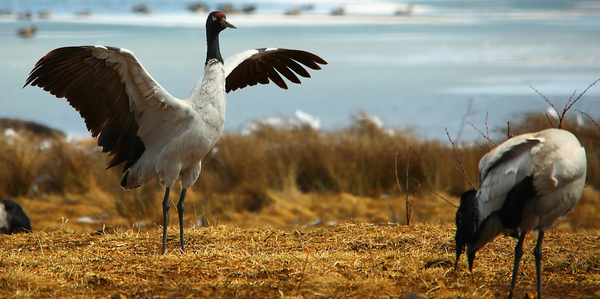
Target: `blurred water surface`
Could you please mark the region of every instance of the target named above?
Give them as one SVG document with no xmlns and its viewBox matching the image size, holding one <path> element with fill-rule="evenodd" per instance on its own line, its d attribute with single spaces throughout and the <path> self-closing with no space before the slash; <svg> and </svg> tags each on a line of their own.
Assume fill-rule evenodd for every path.
<svg viewBox="0 0 600 299">
<path fill-rule="evenodd" d="M 351 116 L 361 112 L 378 116 L 387 127 L 409 127 L 425 138 L 446 139 L 445 127 L 454 135 L 458 131 L 469 102 L 474 101 L 469 120 L 482 129 L 488 112 L 490 128 L 501 126 L 521 112 L 534 111 L 546 112 L 548 104 L 528 86 L 533 86 L 558 106 L 562 106 L 576 89 L 580 92 L 600 77 L 600 8 L 599 2 L 576 1 L 414 1 L 410 3 L 396 1 L 315 1 L 314 9 L 299 16 L 283 16 L 285 11 L 304 4 L 300 1 L 272 1 L 252 1 L 257 9 L 254 15 L 229 14 L 227 19 L 239 28 L 221 33 L 221 49 L 224 57 L 252 48 L 279 47 L 302 49 L 317 53 L 330 63 L 321 71 L 312 71 L 313 78 L 285 91 L 271 85 L 254 87 L 236 91 L 228 95 L 226 130 L 240 130 L 248 121 L 279 116 L 293 117 L 297 109 L 319 118 L 324 130 L 340 128 L 351 124 Z M 205 58 L 204 13 L 191 13 L 186 10 L 189 1 L 143 1 L 154 10 L 151 15 L 133 14 L 132 7 L 142 1 L 104 1 L 46 0 L 28 1 L 0 0 L 0 10 L 10 8 L 13 14 L 0 16 L 0 117 L 21 118 L 46 124 L 78 137 L 89 136 L 77 112 L 62 99 L 57 99 L 38 88 L 29 87 L 22 89 L 25 79 L 37 60 L 53 48 L 71 45 L 110 45 L 131 49 L 154 78 L 174 96 L 184 98 L 202 75 Z M 600 116 L 600 86 L 592 88 L 575 107 L 594 116 Z M 15 32 L 26 26 L 35 26 L 38 30 L 32 38 L 21 38 Z M 338 7 L 346 8 L 346 16 L 329 16 L 329 12 Z M 473 139 L 480 134 L 467 127 L 462 139 Z M 38 12 L 46 9 L 53 10 L 49 19 L 40 19 Z M 414 12 L 408 16 L 395 16 L 396 11 L 402 11 L 410 6 Z M 93 11 L 90 17 L 74 16 L 76 12 L 85 9 Z M 31 10 L 32 20 L 18 19 L 18 14 Z M 249 2 L 230 1 L 234 6 L 241 7 Z M 210 9 L 217 9 L 217 2 L 207 2 Z"/>
</svg>

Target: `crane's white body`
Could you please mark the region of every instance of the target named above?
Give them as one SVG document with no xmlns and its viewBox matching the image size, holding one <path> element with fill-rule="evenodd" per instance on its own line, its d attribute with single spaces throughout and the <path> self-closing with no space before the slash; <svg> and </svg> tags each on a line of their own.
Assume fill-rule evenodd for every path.
<svg viewBox="0 0 600 299">
<path fill-rule="evenodd" d="M 139 129 L 137 134 L 143 142 L 146 149 L 138 161 L 130 168 L 124 188 L 132 189 L 152 180 L 162 181 L 167 188 L 173 186 L 179 177 L 183 188 L 189 188 L 196 182 L 201 170 L 201 160 L 211 150 L 222 135 L 226 111 L 226 95 L 225 84 L 227 76 L 238 66 L 248 60 L 260 61 L 261 58 L 282 50 L 276 48 L 254 49 L 244 51 L 230 57 L 223 63 L 215 59 L 208 60 L 204 70 L 204 76 L 194 86 L 186 99 L 178 99 L 171 95 L 157 82 L 149 74 L 130 50 L 97 46 L 91 53 L 94 57 L 116 65 L 115 69 L 126 87 L 130 108 L 135 114 Z"/>
<path fill-rule="evenodd" d="M 8 229 L 9 225 L 7 219 L 8 219 L 4 204 L 1 204 L 0 202 L 0 230 L 4 229 L 4 228 Z"/>
<path fill-rule="evenodd" d="M 126 189 L 134 188 L 148 181 L 156 179 L 164 183 L 168 187 L 172 186 L 180 176 L 183 188 L 189 188 L 196 182 L 201 170 L 201 160 L 214 146 L 223 133 L 226 109 L 225 77 L 222 64 L 213 58 L 205 68 L 203 78 L 195 85 L 187 99 L 181 100 L 170 95 L 157 84 L 150 89 L 160 91 L 153 94 L 151 102 L 147 107 L 159 105 L 159 109 L 139 109 L 141 117 L 136 118 L 140 127 L 138 134 L 146 146 L 146 150 L 136 164 L 130 169 L 127 179 Z"/>
<path fill-rule="evenodd" d="M 12 200 L 8 199 L 0 199 L 0 235 L 5 234 L 10 234 L 26 232 L 32 232 L 30 221 L 29 219 L 19 204 Z"/>
<path fill-rule="evenodd" d="M 298 50 L 267 48 L 248 50 L 235 55 L 224 63 L 219 50 L 219 33 L 226 28 L 235 28 L 221 12 L 215 11 L 208 15 L 206 24 L 207 52 L 203 78 L 194 86 L 186 99 L 175 98 L 153 79 L 131 51 L 115 47 L 95 46 L 63 47 L 52 50 L 38 61 L 24 84 L 38 86 L 58 97 L 65 97 L 84 119 L 88 128 L 94 137 L 98 136 L 98 144 L 113 157 L 108 167 L 124 164 L 125 175 L 120 185 L 125 189 L 136 188 L 151 180 L 163 182 L 166 188 L 163 203 L 163 254 L 166 248 L 170 188 L 181 178 L 182 192 L 178 203 L 181 249 L 184 250 L 183 231 L 183 210 L 186 191 L 195 183 L 199 176 L 203 157 L 213 148 L 223 133 L 226 109 L 226 94 L 230 91 L 258 84 L 267 84 L 272 81 L 281 88 L 288 89 L 281 75 L 293 83 L 301 84 L 296 74 L 306 78 L 311 76 L 301 64 L 314 70 L 322 69 L 318 64 L 328 64 L 325 60 L 309 52 Z"/>
<path fill-rule="evenodd" d="M 542 243 L 544 232 L 552 226 L 557 219 L 571 211 L 579 201 L 583 192 L 587 171 L 586 153 L 576 137 L 570 132 L 559 129 L 549 129 L 538 132 L 516 136 L 503 143 L 484 156 L 479 162 L 479 191 L 469 190 L 461 194 L 461 202 L 456 214 L 456 268 L 461 254 L 466 246 L 470 270 L 472 269 L 475 253 L 501 233 L 519 238 L 515 250 L 515 260 L 509 297 L 512 298 L 517 279 L 519 263 L 523 253 L 523 242 L 527 233 L 533 230 L 538 230 L 538 239 L 535 249 L 538 299 L 542 295 L 541 276 Z"/>
<path fill-rule="evenodd" d="M 504 204 L 510 190 L 527 176 L 533 176 L 533 185 L 536 194 L 534 198 L 525 202 L 522 212 L 522 220 L 518 228 L 521 231 L 528 232 L 534 230 L 548 230 L 557 219 L 571 211 L 578 202 L 582 194 L 586 176 L 587 166 L 585 150 L 574 135 L 568 131 L 557 129 L 548 129 L 538 132 L 516 136 L 506 141 L 484 156 L 479 163 L 480 175 L 477 196 L 480 223 L 494 212 L 500 210 Z M 484 231 L 487 235 L 483 241 L 489 242 L 502 231 L 506 234 L 512 233 L 501 225 L 498 219 L 489 219 L 488 228 Z"/>
</svg>

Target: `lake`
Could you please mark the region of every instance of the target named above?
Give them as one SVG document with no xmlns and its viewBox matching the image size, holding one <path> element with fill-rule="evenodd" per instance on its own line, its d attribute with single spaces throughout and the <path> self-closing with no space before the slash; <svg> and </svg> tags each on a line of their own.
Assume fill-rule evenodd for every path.
<svg viewBox="0 0 600 299">
<path fill-rule="evenodd" d="M 319 119 L 323 130 L 340 129 L 352 123 L 352 116 L 362 113 L 378 117 L 386 128 L 412 128 L 417 135 L 430 139 L 446 139 L 445 127 L 455 137 L 471 102 L 468 121 L 484 129 L 487 114 L 490 128 L 505 126 L 507 120 L 515 121 L 520 113 L 532 111 L 545 112 L 549 106 L 530 86 L 535 87 L 557 106 L 563 106 L 576 89 L 579 93 L 600 77 L 600 8 L 597 2 L 575 1 L 501 1 L 492 3 L 476 1 L 411 1 L 413 12 L 410 16 L 396 16 L 394 11 L 406 8 L 408 4 L 398 1 L 314 1 L 314 9 L 297 16 L 284 16 L 283 11 L 303 4 L 298 1 L 256 1 L 256 14 L 228 14 L 228 20 L 238 27 L 221 33 L 221 48 L 224 58 L 247 49 L 266 47 L 280 47 L 306 50 L 317 54 L 329 62 L 321 71 L 311 71 L 312 78 L 303 80 L 302 85 L 288 84 L 290 90 L 282 90 L 273 85 L 257 86 L 233 92 L 228 95 L 226 130 L 239 131 L 249 122 L 273 117 L 294 118 L 298 109 Z M 32 120 L 61 130 L 75 137 L 89 136 L 79 115 L 64 99 L 57 99 L 37 87 L 22 88 L 26 78 L 38 59 L 54 48 L 72 45 L 109 45 L 131 49 L 153 77 L 174 96 L 184 98 L 202 75 L 206 49 L 204 24 L 207 13 L 186 12 L 187 1 L 144 1 L 154 12 L 150 15 L 133 14 L 130 8 L 140 1 L 16 1 L 0 0 L 0 9 L 10 8 L 14 14 L 0 17 L 0 117 Z M 600 118 L 600 85 L 590 89 L 575 108 Z M 37 26 L 36 36 L 28 39 L 17 37 L 17 29 L 31 25 Z M 463 140 L 475 139 L 480 134 L 468 126 L 462 136 Z M 28 10 L 34 12 L 33 20 L 19 20 L 15 15 Z M 39 19 L 36 12 L 52 8 L 51 19 Z M 342 6 L 348 14 L 342 16 L 330 16 L 329 11 Z M 77 17 L 74 13 L 83 8 L 95 12 L 89 17 Z M 241 6 L 246 2 L 231 1 L 234 5 Z M 217 2 L 206 2 L 215 7 Z"/>
</svg>

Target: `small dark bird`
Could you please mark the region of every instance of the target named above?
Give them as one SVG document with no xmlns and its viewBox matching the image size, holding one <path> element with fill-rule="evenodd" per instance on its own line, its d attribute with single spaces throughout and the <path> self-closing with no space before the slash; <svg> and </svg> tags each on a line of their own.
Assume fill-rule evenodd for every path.
<svg viewBox="0 0 600 299">
<path fill-rule="evenodd" d="M 203 157 L 213 148 L 223 133 L 227 93 L 245 87 L 272 82 L 284 90 L 288 88 L 282 76 L 294 83 L 301 84 L 296 74 L 307 78 L 311 76 L 302 65 L 317 71 L 322 68 L 317 64 L 328 64 L 325 60 L 314 54 L 305 51 L 274 48 L 262 48 L 243 51 L 225 60 L 220 56 L 219 35 L 225 28 L 235 28 L 220 11 L 209 13 L 206 24 L 207 51 L 203 78 L 194 86 L 186 99 L 175 98 L 153 79 L 131 51 L 114 47 L 94 46 L 67 47 L 55 49 L 39 60 L 27 79 L 25 85 L 38 86 L 58 97 L 64 97 L 80 113 L 93 136 L 98 136 L 98 145 L 103 147 L 103 152 L 110 152 L 113 158 L 108 167 L 124 164 L 123 169 L 126 173 L 120 185 L 125 189 L 134 189 L 151 180 L 162 182 L 166 188 L 163 204 L 163 254 L 166 248 L 170 188 L 180 179 L 182 186 L 182 192 L 177 206 L 180 229 L 180 246 L 184 249 L 184 229 L 183 214 L 186 191 L 195 183 L 199 176 Z"/>
<path fill-rule="evenodd" d="M 509 298 L 513 297 L 520 261 L 523 254 L 522 246 L 526 233 L 535 230 L 539 231 L 534 253 L 536 266 L 538 299 L 542 299 L 541 276 L 542 242 L 545 231 L 551 227 L 558 218 L 565 215 L 573 209 L 580 199 L 585 184 L 587 168 L 586 153 L 576 137 L 568 131 L 557 129 L 548 129 L 538 132 L 516 136 L 499 145 L 480 160 L 479 167 L 479 190 L 468 190 L 461 195 L 460 205 L 456 213 L 456 269 L 461 254 L 466 250 L 470 271 L 472 269 L 475 253 L 501 233 L 518 238 L 515 250 L 515 257 Z"/>
<path fill-rule="evenodd" d="M 154 11 L 150 7 L 144 4 L 138 4 L 133 7 L 133 12 L 135 13 L 146 14 L 150 14 Z"/>
<path fill-rule="evenodd" d="M 37 27 L 32 25 L 33 26 L 26 26 L 18 29 L 17 31 L 17 35 L 22 38 L 28 39 L 34 37 L 37 31 Z"/>
<path fill-rule="evenodd" d="M 0 234 L 5 234 L 26 233 L 32 231 L 30 221 L 28 217 L 25 213 L 20 205 L 14 201 L 10 199 L 4 199 L 0 201 Z"/>
<path fill-rule="evenodd" d="M 188 10 L 192 12 L 203 12 L 207 11 L 207 5 L 201 2 L 195 2 L 188 5 Z"/>
</svg>

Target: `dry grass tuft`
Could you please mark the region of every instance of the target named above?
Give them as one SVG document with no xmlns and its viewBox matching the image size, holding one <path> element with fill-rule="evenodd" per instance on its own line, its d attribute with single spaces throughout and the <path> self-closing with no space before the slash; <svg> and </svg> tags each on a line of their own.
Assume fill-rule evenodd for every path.
<svg viewBox="0 0 600 299">
<path fill-rule="evenodd" d="M 480 251 L 475 262 L 473 275 L 466 268 L 466 261 L 461 261 L 458 273 L 453 271 L 454 251 L 454 226 L 419 224 L 410 227 L 386 224 L 380 225 L 346 223 L 308 231 L 284 230 L 267 227 L 244 229 L 224 225 L 188 230 L 186 254 L 169 250 L 166 255 L 159 255 L 160 229 L 142 233 L 129 230 L 109 230 L 94 234 L 77 234 L 63 230 L 0 237 L 3 252 L 0 258 L 0 297 L 81 297 L 152 298 L 159 297 L 280 298 L 367 298 L 396 297 L 411 293 L 438 298 L 497 298 L 506 296 L 510 284 L 513 250 L 516 240 L 503 236 Z M 591 297 L 600 293 L 600 232 L 593 230 L 580 233 L 547 233 L 544 245 L 543 277 L 545 294 L 548 298 Z M 523 260 L 517 290 L 518 298 L 535 292 L 535 267 L 532 252 L 536 238 L 528 237 L 525 243 L 526 253 Z M 176 248 L 178 230 L 169 229 L 169 249 Z"/>
</svg>

